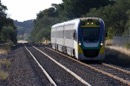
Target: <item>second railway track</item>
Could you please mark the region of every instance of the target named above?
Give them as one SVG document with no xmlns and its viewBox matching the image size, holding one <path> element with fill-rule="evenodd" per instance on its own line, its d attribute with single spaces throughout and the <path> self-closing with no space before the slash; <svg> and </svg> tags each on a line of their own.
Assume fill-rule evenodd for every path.
<svg viewBox="0 0 130 86">
<path fill-rule="evenodd" d="M 56 52 L 66 57 L 70 58 L 70 59 L 75 61 L 81 64 L 94 70 L 108 76 L 109 77 L 110 77 L 121 82 L 122 83 L 126 84 L 126 85 L 130 86 L 130 71 L 123 69 L 120 68 L 116 66 L 110 65 L 105 63 L 99 64 L 86 64 L 74 59 L 69 56 L 62 54 L 58 52 Z M 53 49 L 49 48 L 47 49 L 51 50 Z"/>
<path fill-rule="evenodd" d="M 66 55 L 64 56 L 68 57 L 73 60 L 79 63 L 92 69 L 103 74 L 108 76 L 123 83 L 127 85 L 130 85 L 130 71 L 123 69 L 120 68 L 115 66 L 104 63 L 102 65 L 100 64 L 93 64 L 89 65 L 91 64 L 87 65 L 89 64 L 85 64 L 68 56 Z"/>
<path fill-rule="evenodd" d="M 93 66 L 98 66 L 98 63 L 97 65 L 89 64 L 84 63 L 74 59 L 72 57 L 66 58 L 66 55 L 55 54 L 57 53 L 53 51 L 50 51 L 50 49 L 41 47 L 39 47 L 41 50 L 50 55 L 59 62 L 66 66 L 68 68 L 69 68 L 77 74 L 81 76 L 84 79 L 90 83 L 92 83 L 92 85 L 97 86 L 95 85 L 100 86 L 98 85 L 103 86 L 105 85 L 106 86 L 120 85 L 124 86 L 127 85 L 125 86 L 129 85 L 129 80 L 125 80 L 127 79 L 121 77 L 121 78 L 115 75 L 113 75 L 110 73 L 106 71 L 104 71 L 101 69 L 99 72 L 99 69 Z M 99 66 L 102 67 L 100 66 L 104 66 L 100 64 Z M 98 70 L 95 70 L 96 68 Z M 103 71 L 103 75 L 102 72 L 102 70 Z M 129 77 L 128 74 L 127 76 Z M 95 69 L 93 69 L 94 67 Z"/>
</svg>

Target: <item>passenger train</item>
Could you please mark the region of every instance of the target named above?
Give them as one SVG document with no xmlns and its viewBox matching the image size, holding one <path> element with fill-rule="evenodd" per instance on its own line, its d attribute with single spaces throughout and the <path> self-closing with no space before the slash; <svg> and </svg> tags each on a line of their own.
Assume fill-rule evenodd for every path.
<svg viewBox="0 0 130 86">
<path fill-rule="evenodd" d="M 101 18 L 93 17 L 86 17 L 84 18 L 79 18 L 72 20 L 61 23 L 56 24 L 52 26 L 51 31 L 51 44 L 53 49 L 57 50 L 74 57 L 80 60 L 91 60 L 102 61 L 105 57 L 105 26 L 104 22 Z"/>
</svg>

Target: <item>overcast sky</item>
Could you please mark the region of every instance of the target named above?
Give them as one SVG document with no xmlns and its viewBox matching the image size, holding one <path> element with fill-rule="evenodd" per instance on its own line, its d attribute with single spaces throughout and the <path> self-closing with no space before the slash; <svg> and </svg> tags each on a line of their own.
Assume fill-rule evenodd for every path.
<svg viewBox="0 0 130 86">
<path fill-rule="evenodd" d="M 8 16 L 13 19 L 15 20 L 22 21 L 31 19 L 35 19 L 36 18 L 36 14 L 43 10 L 48 8 L 52 6 L 51 5 L 52 3 L 56 3 L 58 4 L 62 2 L 62 0 L 1 0 L 1 1 L 3 5 L 7 6 L 8 10 L 7 11 Z"/>
</svg>

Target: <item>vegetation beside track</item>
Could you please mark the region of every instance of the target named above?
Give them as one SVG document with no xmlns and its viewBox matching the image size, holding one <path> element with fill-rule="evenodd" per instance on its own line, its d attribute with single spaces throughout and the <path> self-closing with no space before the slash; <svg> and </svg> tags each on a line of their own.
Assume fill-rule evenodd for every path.
<svg viewBox="0 0 130 86">
<path fill-rule="evenodd" d="M 5 59 L 0 59 L 0 80 L 7 80 L 7 79 L 9 75 L 8 70 L 11 65 L 11 61 L 9 59 L 3 58 Z"/>
<path fill-rule="evenodd" d="M 13 44 L 12 42 L 8 42 L 6 43 L 0 44 L 0 56 L 1 54 L 5 54 L 9 53 Z"/>
</svg>

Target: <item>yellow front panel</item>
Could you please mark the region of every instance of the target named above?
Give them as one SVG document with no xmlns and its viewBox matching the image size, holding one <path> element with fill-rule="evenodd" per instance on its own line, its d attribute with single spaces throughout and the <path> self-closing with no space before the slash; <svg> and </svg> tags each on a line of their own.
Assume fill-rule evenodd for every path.
<svg viewBox="0 0 130 86">
<path fill-rule="evenodd" d="M 80 46 L 78 44 L 78 52 L 79 54 L 83 54 L 83 52 Z"/>
<path fill-rule="evenodd" d="M 98 53 L 102 54 L 105 54 L 105 45 L 104 45 L 100 48 L 100 52 Z"/>
</svg>

